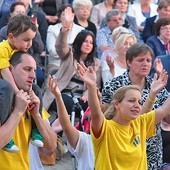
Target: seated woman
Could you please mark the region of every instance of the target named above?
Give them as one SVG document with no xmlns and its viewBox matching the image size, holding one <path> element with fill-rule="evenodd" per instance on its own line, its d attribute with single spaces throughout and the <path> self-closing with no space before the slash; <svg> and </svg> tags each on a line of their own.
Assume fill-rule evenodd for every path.
<svg viewBox="0 0 170 170">
<path fill-rule="evenodd" d="M 157 35 L 154 35 L 147 39 L 146 44 L 150 46 L 154 53 L 154 57 L 156 57 L 162 55 L 170 54 L 170 18 L 168 17 L 163 17 L 159 19 L 158 20 L 155 24 L 155 34 Z"/>
<path fill-rule="evenodd" d="M 91 31 L 83 30 L 77 35 L 71 47 L 67 44 L 68 33 L 69 31 L 70 25 L 72 22 L 72 12 L 70 8 L 66 8 L 64 11 L 63 16 L 63 24 L 56 41 L 56 50 L 61 60 L 61 64 L 58 71 L 54 76 L 56 79 L 59 88 L 62 93 L 62 96 L 67 108 L 68 113 L 71 114 L 72 108 L 74 103 L 72 97 L 70 97 L 71 88 L 78 87 L 76 92 L 75 90 L 75 97 L 76 95 L 80 99 L 80 103 L 84 109 L 82 110 L 86 110 L 87 106 L 86 86 L 77 74 L 77 63 L 83 62 L 86 66 L 92 66 L 94 69 L 97 75 L 97 82 L 96 82 L 99 88 L 100 88 L 101 78 L 101 71 L 100 62 L 95 56 L 95 37 L 93 33 Z M 51 109 L 57 111 L 56 105 L 55 103 L 54 96 L 51 91 L 47 88 L 44 94 L 43 99 L 43 103 L 45 108 L 47 109 Z"/>
<path fill-rule="evenodd" d="M 102 72 L 102 79 L 104 84 L 110 79 L 114 77 L 116 77 L 120 75 L 127 70 L 126 57 L 126 53 L 129 47 L 137 42 L 135 36 L 130 33 L 129 30 L 123 27 L 118 27 L 114 29 L 112 33 L 112 39 L 115 46 L 113 49 L 114 50 L 107 50 L 103 52 L 101 60 Z"/>
<path fill-rule="evenodd" d="M 136 22 L 137 22 L 138 29 L 140 32 L 142 34 L 145 24 L 147 18 L 151 17 L 155 15 L 157 15 L 157 5 L 153 3 L 151 3 L 151 0 L 140 0 L 138 3 L 132 4 L 129 6 L 128 15 L 136 18 Z"/>
<path fill-rule="evenodd" d="M 92 31 L 96 37 L 96 35 L 97 30 L 95 24 L 90 21 L 89 19 L 91 12 L 92 7 L 92 3 L 91 0 L 74 0 L 73 3 L 73 8 L 75 12 L 75 16 L 74 20 L 75 24 L 77 24 L 83 27 L 88 30 Z"/>
<path fill-rule="evenodd" d="M 92 12 L 90 17 L 90 21 L 94 23 L 96 26 L 97 30 L 100 29 L 100 26 L 103 18 L 106 16 L 107 12 L 108 12 L 113 9 L 114 4 L 114 0 L 102 0 L 104 1 L 97 4 L 92 8 Z"/>
</svg>

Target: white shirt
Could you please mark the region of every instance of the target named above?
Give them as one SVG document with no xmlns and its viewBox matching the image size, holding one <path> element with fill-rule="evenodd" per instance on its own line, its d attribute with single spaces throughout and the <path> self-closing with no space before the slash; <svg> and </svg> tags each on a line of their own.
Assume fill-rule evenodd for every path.
<svg viewBox="0 0 170 170">
<path fill-rule="evenodd" d="M 72 147 L 71 147 L 69 143 L 67 141 L 67 146 L 72 155 L 74 155 L 78 163 L 78 170 L 94 170 L 94 156 L 92 142 L 91 136 L 88 134 L 87 134 L 84 132 L 79 131 L 79 137 L 75 151 Z"/>
<path fill-rule="evenodd" d="M 53 64 L 57 66 L 58 68 L 60 65 L 60 60 L 58 54 L 57 54 L 55 46 L 56 40 L 58 36 L 61 29 L 62 25 L 61 23 L 58 23 L 54 25 L 50 25 L 48 28 L 47 33 L 46 43 L 48 54 L 49 52 L 48 64 Z M 69 31 L 67 42 L 68 44 L 72 44 L 74 42 L 75 38 L 80 31 L 84 29 L 84 28 L 78 25 L 73 23 L 73 25 L 71 29 Z"/>
</svg>

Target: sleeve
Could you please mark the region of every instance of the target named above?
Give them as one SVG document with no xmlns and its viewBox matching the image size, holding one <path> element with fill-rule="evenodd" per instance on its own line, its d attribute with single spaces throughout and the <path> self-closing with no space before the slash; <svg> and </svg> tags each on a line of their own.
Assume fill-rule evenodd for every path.
<svg viewBox="0 0 170 170">
<path fill-rule="evenodd" d="M 59 34 L 57 38 L 55 46 L 57 53 L 62 61 L 63 60 L 64 60 L 69 57 L 70 52 L 71 50 L 67 42 L 67 38 L 69 31 L 63 32 L 60 30 Z"/>
<path fill-rule="evenodd" d="M 94 6 L 92 9 L 91 18 L 90 16 L 90 21 L 94 23 L 95 24 L 97 29 L 99 29 L 100 28 L 99 23 L 100 23 L 99 18 L 99 10 Z"/>
<path fill-rule="evenodd" d="M 49 53 L 49 57 L 52 57 L 58 59 L 59 57 L 57 54 L 55 46 L 55 44 L 57 37 L 56 37 L 58 30 L 56 30 L 57 29 L 53 26 L 51 24 L 48 28 L 47 33 L 46 45 L 48 53 Z M 54 32 L 55 31 L 55 34 Z"/>
<path fill-rule="evenodd" d="M 111 73 L 108 65 L 105 58 L 106 58 L 106 53 L 105 50 L 102 54 L 101 60 L 102 74 L 102 80 L 104 85 L 109 79 L 113 78 L 112 74 Z"/>
<path fill-rule="evenodd" d="M 84 132 L 79 131 L 79 138 L 75 149 L 72 148 L 68 141 L 67 142 L 67 146 L 72 155 L 73 155 L 75 156 L 77 160 L 81 158 L 79 157 L 83 157 L 81 156 L 84 155 L 84 152 L 87 152 L 87 149 L 85 148 L 92 147 L 88 145 L 90 144 L 89 141 L 90 139 L 89 138 L 90 136 Z"/>
<path fill-rule="evenodd" d="M 106 47 L 107 45 L 107 36 L 105 34 L 103 29 L 101 29 L 97 32 L 96 39 L 96 43 L 98 48 L 100 49 L 100 47 L 105 45 Z"/>
<path fill-rule="evenodd" d="M 105 103 L 111 103 L 113 96 L 114 91 L 115 93 L 116 88 L 115 84 L 117 83 L 114 77 L 113 79 L 111 79 L 105 83 L 103 88 L 102 91 L 102 102 Z M 120 86 L 121 88 L 121 83 Z M 119 88 L 118 86 L 117 89 Z"/>
<path fill-rule="evenodd" d="M 141 125 L 141 129 L 145 130 L 146 132 L 146 137 L 147 139 L 151 137 L 155 136 L 156 132 L 155 119 L 155 112 L 153 109 L 152 111 L 142 115 L 141 115 L 140 119 L 141 117 L 141 123 L 140 121 Z"/>
</svg>

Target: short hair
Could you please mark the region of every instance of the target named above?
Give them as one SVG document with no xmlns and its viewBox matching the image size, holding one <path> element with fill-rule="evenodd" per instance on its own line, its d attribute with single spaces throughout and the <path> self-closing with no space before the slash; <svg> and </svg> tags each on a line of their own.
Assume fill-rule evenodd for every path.
<svg viewBox="0 0 170 170">
<path fill-rule="evenodd" d="M 152 50 L 147 44 L 143 43 L 137 43 L 133 45 L 127 50 L 126 57 L 126 61 L 132 62 L 134 58 L 138 57 L 140 54 L 144 54 L 144 55 L 148 53 L 150 53 L 151 57 L 153 58 L 154 55 Z"/>
<path fill-rule="evenodd" d="M 26 5 L 22 2 L 16 2 L 12 4 L 10 8 L 10 13 L 14 12 L 15 11 L 15 7 L 19 5 L 26 7 L 24 6 Z"/>
<path fill-rule="evenodd" d="M 68 7 L 70 7 L 72 9 L 72 13 L 74 13 L 74 11 L 73 7 L 69 4 L 64 4 L 58 9 L 57 16 L 60 18 L 63 11 Z"/>
<path fill-rule="evenodd" d="M 32 55 L 31 55 L 26 52 L 18 51 L 14 53 L 11 57 L 9 61 L 10 64 L 15 67 L 16 66 L 20 63 L 22 62 L 22 57 L 25 53 L 26 54 L 30 56 L 35 60 Z"/>
<path fill-rule="evenodd" d="M 17 36 L 30 29 L 35 32 L 36 32 L 37 28 L 35 24 L 35 23 L 32 22 L 29 16 L 21 14 L 16 14 L 18 15 L 14 16 L 11 18 L 10 19 L 7 25 L 7 36 L 10 32 L 11 33 L 15 36 Z"/>
<path fill-rule="evenodd" d="M 72 4 L 74 10 L 76 11 L 76 9 L 83 6 L 87 6 L 91 8 L 89 9 L 92 9 L 92 5 L 93 5 L 91 0 L 74 0 Z"/>
<path fill-rule="evenodd" d="M 168 17 L 161 17 L 163 18 L 159 18 L 155 24 L 155 33 L 158 37 L 160 35 L 160 31 L 161 27 L 168 25 L 170 25 L 170 18 Z"/>
<path fill-rule="evenodd" d="M 118 101 L 120 103 L 124 98 L 127 91 L 130 90 L 135 90 L 140 92 L 141 94 L 141 91 L 139 87 L 140 86 L 134 85 L 127 85 L 122 87 L 121 87 L 115 91 L 115 93 L 113 95 L 113 99 L 109 107 L 105 112 L 104 114 L 106 118 L 106 119 L 110 120 L 114 117 L 116 113 L 115 105 Z"/>
<path fill-rule="evenodd" d="M 122 14 L 120 10 L 118 9 L 114 9 L 110 10 L 108 13 L 107 11 L 106 17 L 106 21 L 109 21 L 113 15 L 114 16 L 121 15 L 122 17 Z"/>
<path fill-rule="evenodd" d="M 115 49 L 118 49 L 118 47 L 122 46 L 125 42 L 127 38 L 133 37 L 132 38 L 134 39 L 134 43 L 138 42 L 137 41 L 135 35 L 134 35 L 131 33 L 130 32 L 128 29 L 122 26 L 120 26 L 116 28 L 112 31 L 112 38 L 113 42 L 115 45 Z"/>
<path fill-rule="evenodd" d="M 167 8 L 169 5 L 170 7 L 170 0 L 161 0 L 158 4 L 158 9 Z"/>
</svg>

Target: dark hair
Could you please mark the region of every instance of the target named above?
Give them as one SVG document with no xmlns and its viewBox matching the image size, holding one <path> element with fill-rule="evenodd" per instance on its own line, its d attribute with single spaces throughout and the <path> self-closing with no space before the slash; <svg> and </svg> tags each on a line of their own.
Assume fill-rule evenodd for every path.
<svg viewBox="0 0 170 170">
<path fill-rule="evenodd" d="M 158 37 L 160 35 L 160 31 L 161 27 L 168 25 L 170 25 L 170 18 L 168 17 L 161 17 L 163 18 L 159 18 L 155 24 L 155 33 Z"/>
<path fill-rule="evenodd" d="M 72 45 L 74 52 L 73 50 L 74 54 L 74 59 L 76 59 L 79 63 L 80 61 L 81 51 L 81 47 L 83 43 L 88 35 L 92 36 L 93 42 L 93 48 L 92 50 L 88 55 L 85 61 L 85 65 L 88 66 L 92 65 L 94 62 L 94 57 L 96 44 L 95 37 L 93 33 L 94 32 L 92 32 L 88 30 L 81 30 L 83 31 L 79 32 L 74 41 Z"/>
<path fill-rule="evenodd" d="M 25 32 L 29 29 L 30 29 L 35 32 L 36 32 L 37 29 L 35 23 L 32 22 L 29 16 L 21 14 L 16 14 L 18 15 L 14 16 L 11 18 L 10 19 L 7 25 L 7 36 L 10 32 L 11 33 L 15 36 L 17 36 L 24 32 Z"/>
<path fill-rule="evenodd" d="M 148 53 L 150 53 L 151 57 L 153 58 L 154 55 L 152 50 L 147 44 L 143 43 L 137 43 L 133 45 L 132 45 L 128 50 L 126 54 L 126 61 L 130 61 L 130 62 L 135 58 L 139 56 L 140 54 L 144 54 L 144 55 Z"/>
<path fill-rule="evenodd" d="M 32 56 L 26 52 L 18 51 L 14 53 L 11 57 L 9 61 L 10 64 L 15 67 L 16 66 L 20 63 L 22 62 L 22 58 L 23 54 L 27 54 L 33 58 L 34 60 L 33 56 Z M 28 57 L 27 55 L 26 57 Z"/>
<path fill-rule="evenodd" d="M 57 16 L 60 18 L 63 11 L 68 7 L 70 7 L 71 8 L 73 13 L 74 13 L 74 11 L 73 7 L 69 4 L 64 4 L 58 9 Z"/>
<path fill-rule="evenodd" d="M 20 5 L 25 7 L 25 4 L 22 2 L 16 2 L 12 4 L 10 8 L 10 13 L 14 12 L 16 6 Z"/>
</svg>

